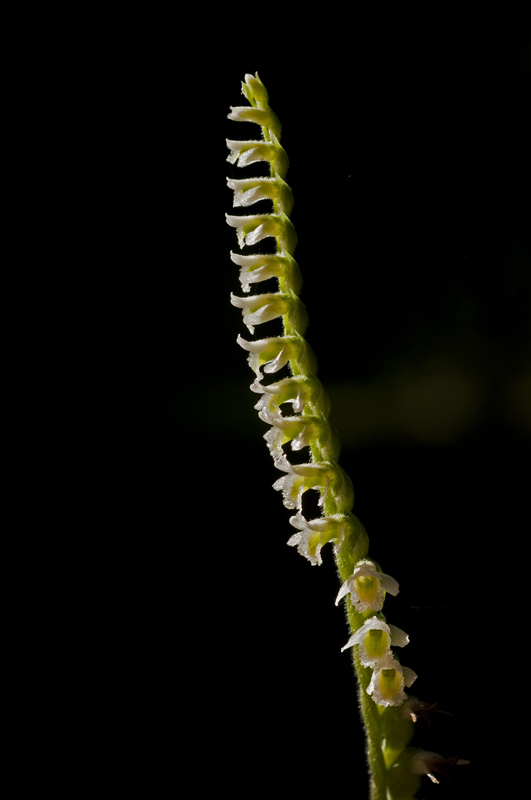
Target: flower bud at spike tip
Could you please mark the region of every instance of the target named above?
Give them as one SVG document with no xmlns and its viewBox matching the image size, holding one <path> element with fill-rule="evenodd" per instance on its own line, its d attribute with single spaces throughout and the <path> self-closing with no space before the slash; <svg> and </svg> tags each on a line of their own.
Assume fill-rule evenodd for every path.
<svg viewBox="0 0 531 800">
<path fill-rule="evenodd" d="M 255 77 L 251 74 L 246 74 L 245 79 L 246 83 L 250 90 L 255 101 L 262 107 L 267 106 L 269 100 L 267 90 L 259 78 L 258 73 L 255 73 Z"/>
</svg>

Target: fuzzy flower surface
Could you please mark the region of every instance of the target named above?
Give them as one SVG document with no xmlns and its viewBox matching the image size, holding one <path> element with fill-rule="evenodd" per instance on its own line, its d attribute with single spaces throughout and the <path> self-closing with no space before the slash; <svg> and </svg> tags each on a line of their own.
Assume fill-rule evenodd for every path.
<svg viewBox="0 0 531 800">
<path fill-rule="evenodd" d="M 343 584 L 336 599 L 336 606 L 345 595 L 350 594 L 351 602 L 358 612 L 362 613 L 366 611 L 380 611 L 383 606 L 385 592 L 396 596 L 399 591 L 398 582 L 390 576 L 378 571 L 373 563 L 368 560 L 361 560 L 356 566 L 352 574 Z"/>
<path fill-rule="evenodd" d="M 288 545 L 297 546 L 298 552 L 309 560 L 312 565 L 322 565 L 321 549 L 324 544 L 334 540 L 336 552 L 340 552 L 345 535 L 345 525 L 344 518 L 340 515 L 319 518 L 307 521 L 299 511 L 296 515 L 290 518 L 290 524 L 297 528 L 299 532 L 293 535 L 288 541 Z"/>
<path fill-rule="evenodd" d="M 357 655 L 362 665 L 374 667 L 381 661 L 386 660 L 391 656 L 391 646 L 403 647 L 409 643 L 409 637 L 404 631 L 393 625 L 389 625 L 376 617 L 370 617 L 358 631 L 352 635 L 347 643 L 341 650 L 342 652 L 348 648 L 358 645 Z"/>
<path fill-rule="evenodd" d="M 406 699 L 406 695 L 403 688 L 411 686 L 418 676 L 414 671 L 407 667 L 401 666 L 399 662 L 390 655 L 388 655 L 376 664 L 369 684 L 366 691 L 378 705 L 385 706 L 400 706 Z"/>
</svg>

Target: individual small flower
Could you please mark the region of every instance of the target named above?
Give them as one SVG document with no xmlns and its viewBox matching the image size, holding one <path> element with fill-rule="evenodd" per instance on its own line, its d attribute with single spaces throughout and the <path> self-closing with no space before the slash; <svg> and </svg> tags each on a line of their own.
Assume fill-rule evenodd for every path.
<svg viewBox="0 0 531 800">
<path fill-rule="evenodd" d="M 278 215 L 268 214 L 237 216 L 226 214 L 226 220 L 229 225 L 236 228 L 238 243 L 242 249 L 245 245 L 250 246 L 265 238 L 270 236 L 275 237 L 279 235 L 281 228 L 280 219 Z"/>
<path fill-rule="evenodd" d="M 390 646 L 404 647 L 409 641 L 408 635 L 396 626 L 387 624 L 374 616 L 367 620 L 362 627 L 352 635 L 346 645 L 341 648 L 341 652 L 357 644 L 357 655 L 361 663 L 365 666 L 374 666 L 391 655 Z"/>
<path fill-rule="evenodd" d="M 247 207 L 263 199 L 272 199 L 276 197 L 278 193 L 278 188 L 276 182 L 273 178 L 264 178 L 246 179 L 238 180 L 227 178 L 227 184 L 234 192 L 233 206 L 237 207 Z"/>
<path fill-rule="evenodd" d="M 293 450 L 297 451 L 315 442 L 319 444 L 322 457 L 328 461 L 336 460 L 339 454 L 340 444 L 337 432 L 331 426 L 327 419 L 320 416 L 307 414 L 288 417 L 281 414 L 279 410 L 274 411 L 264 408 L 259 411 L 259 417 L 265 422 L 273 426 L 272 430 L 264 435 L 274 459 L 283 453 L 281 447 L 289 441 Z"/>
<path fill-rule="evenodd" d="M 264 108 L 258 108 L 250 106 L 231 106 L 231 113 L 227 115 L 229 119 L 235 121 L 252 122 L 257 124 L 264 128 L 266 128 L 279 139 L 281 131 L 281 125 L 277 116 L 270 107 Z"/>
<path fill-rule="evenodd" d="M 317 372 L 317 363 L 313 351 L 302 336 L 295 336 L 273 337 L 249 342 L 238 335 L 237 340 L 238 344 L 250 353 L 248 360 L 250 366 L 259 378 L 263 377 L 260 371 L 262 367 L 266 373 L 275 373 L 292 360 L 297 361 L 301 370 L 305 372 Z"/>
<path fill-rule="evenodd" d="M 228 224 L 236 229 L 239 247 L 251 246 L 268 237 L 278 237 L 284 249 L 290 253 L 294 252 L 297 241 L 297 236 L 293 225 L 285 213 L 281 211 L 277 214 L 266 214 L 239 216 L 226 214 L 226 220 Z"/>
<path fill-rule="evenodd" d="M 411 767 L 413 772 L 420 775 L 427 775 L 433 783 L 440 783 L 433 774 L 434 771 L 444 774 L 446 777 L 450 777 L 453 767 L 457 765 L 469 765 L 470 761 L 454 757 L 445 759 L 438 753 L 423 751 L 418 751 L 413 756 L 411 762 Z"/>
<path fill-rule="evenodd" d="M 404 686 L 409 687 L 418 677 L 414 671 L 406 667 L 402 667 L 398 661 L 389 654 L 374 666 L 374 671 L 366 691 L 378 705 L 387 706 L 400 706 L 406 699 L 406 695 L 404 691 Z"/>
<path fill-rule="evenodd" d="M 358 612 L 362 613 L 369 610 L 376 612 L 383 608 L 384 591 L 395 596 L 399 593 L 399 586 L 396 580 L 386 574 L 379 572 L 370 560 L 361 560 L 357 564 L 352 575 L 343 583 L 335 602 L 336 606 L 342 598 L 349 593 L 351 602 Z"/>
<path fill-rule="evenodd" d="M 332 464 L 328 463 L 318 463 L 300 464 L 283 466 L 280 461 L 275 465 L 289 473 L 278 479 L 273 485 L 274 490 L 282 491 L 284 507 L 302 510 L 302 494 L 312 487 L 317 490 L 324 489 L 324 497 L 333 478 Z"/>
<path fill-rule="evenodd" d="M 250 283 L 257 283 L 276 277 L 284 280 L 285 287 L 298 294 L 302 284 L 302 277 L 297 262 L 287 252 L 283 255 L 275 254 L 242 255 L 231 251 L 230 255 L 233 262 L 240 266 L 240 273 L 239 278 L 244 292 L 250 292 Z"/>
<path fill-rule="evenodd" d="M 323 506 L 325 502 L 329 488 L 333 487 L 335 503 L 339 514 L 344 514 L 351 510 L 354 500 L 354 495 L 351 482 L 347 475 L 335 461 L 327 462 L 287 465 L 279 461 L 274 464 L 288 473 L 273 484 L 273 488 L 282 491 L 284 504 L 286 508 L 302 510 L 302 494 L 312 487 L 319 491 L 324 490 L 318 502 L 318 506 Z"/>
<path fill-rule="evenodd" d="M 247 207 L 263 199 L 277 200 L 284 213 L 289 216 L 293 207 L 293 194 L 291 188 L 279 177 L 273 178 L 256 178 L 242 179 L 238 180 L 227 178 L 228 185 L 234 192 L 233 206 L 237 207 Z"/>
<path fill-rule="evenodd" d="M 340 552 L 346 534 L 347 520 L 343 515 L 336 515 L 307 521 L 300 511 L 288 521 L 300 532 L 293 535 L 288 541 L 288 546 L 297 546 L 298 552 L 309 560 L 312 565 L 322 565 L 321 550 L 322 546 L 330 541 L 334 541 L 336 553 Z"/>
<path fill-rule="evenodd" d="M 244 321 L 250 332 L 254 334 L 254 326 L 285 315 L 294 330 L 303 335 L 307 326 L 308 319 L 305 307 L 296 295 L 277 292 L 258 295 L 242 298 L 231 293 L 231 304 L 242 309 Z"/>
<path fill-rule="evenodd" d="M 227 161 L 232 164 L 238 163 L 238 167 L 243 167 L 249 164 L 261 161 L 267 161 L 274 164 L 275 174 L 285 179 L 289 164 L 288 156 L 276 137 L 272 134 L 270 143 L 256 140 L 239 141 L 226 139 L 227 146 L 231 152 L 227 158 Z"/>
<path fill-rule="evenodd" d="M 280 405 L 287 402 L 291 402 L 295 413 L 301 412 L 307 404 L 327 418 L 330 408 L 330 402 L 327 394 L 321 382 L 313 375 L 298 375 L 264 386 L 256 379 L 250 387 L 252 391 L 263 395 L 254 407 L 259 411 L 266 411 L 272 414 L 280 413 Z"/>
</svg>

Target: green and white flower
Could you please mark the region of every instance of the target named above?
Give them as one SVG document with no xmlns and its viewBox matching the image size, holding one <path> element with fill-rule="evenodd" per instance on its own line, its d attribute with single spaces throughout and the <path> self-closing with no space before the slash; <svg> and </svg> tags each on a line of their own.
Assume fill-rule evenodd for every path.
<svg viewBox="0 0 531 800">
<path fill-rule="evenodd" d="M 316 357 L 304 338 L 300 336 L 273 337 L 249 342 L 238 335 L 237 340 L 238 344 L 250 353 L 248 360 L 250 366 L 260 379 L 262 376 L 261 371 L 262 366 L 265 373 L 276 373 L 291 360 L 295 360 L 311 372 L 316 371 Z"/>
<path fill-rule="evenodd" d="M 404 647 L 409 641 L 408 635 L 396 626 L 387 624 L 375 616 L 367 620 L 362 627 L 352 635 L 345 646 L 341 648 L 341 652 L 357 644 L 357 655 L 363 666 L 374 666 L 391 655 L 391 646 Z"/>
<path fill-rule="evenodd" d="M 345 515 L 336 515 L 317 518 L 309 521 L 305 519 L 300 511 L 296 515 L 290 518 L 290 524 L 297 528 L 299 532 L 293 535 L 288 541 L 288 546 L 297 546 L 298 552 L 309 560 L 312 565 L 322 565 L 321 550 L 322 546 L 330 541 L 335 542 L 334 551 L 340 554 L 345 537 L 351 526 L 350 521 Z"/>
<path fill-rule="evenodd" d="M 244 321 L 250 332 L 254 334 L 254 326 L 280 317 L 286 316 L 290 324 L 299 332 L 303 333 L 307 325 L 307 315 L 305 307 L 296 295 L 278 292 L 251 296 L 243 298 L 231 294 L 231 304 L 242 309 Z"/>
<path fill-rule="evenodd" d="M 268 443 L 272 455 L 275 460 L 283 455 L 282 446 L 290 441 L 293 450 L 297 451 L 306 446 L 310 446 L 313 441 L 317 441 L 324 458 L 328 461 L 338 458 L 340 447 L 339 437 L 327 420 L 319 416 L 305 414 L 291 417 L 284 416 L 279 412 L 272 412 L 268 409 L 261 409 L 258 416 L 273 427 L 264 437 Z"/>
<path fill-rule="evenodd" d="M 244 292 L 250 292 L 250 283 L 256 283 L 273 278 L 278 278 L 283 280 L 286 289 L 298 294 L 302 284 L 302 277 L 297 263 L 289 253 L 282 254 L 267 254 L 243 255 L 230 251 L 231 260 L 241 268 L 239 278 Z"/>
<path fill-rule="evenodd" d="M 269 107 L 265 108 L 259 108 L 244 106 L 231 106 L 231 112 L 228 116 L 229 119 L 234 121 L 251 122 L 255 123 L 267 129 L 279 139 L 280 138 L 281 126 L 278 117 Z"/>
<path fill-rule="evenodd" d="M 302 512 L 302 496 L 307 490 L 312 488 L 323 492 L 317 504 L 323 506 L 329 489 L 332 485 L 339 513 L 345 513 L 350 510 L 353 504 L 354 495 L 351 481 L 339 465 L 335 462 L 325 462 L 289 465 L 285 465 L 281 460 L 275 464 L 280 469 L 285 470 L 288 474 L 280 478 L 273 484 L 273 488 L 283 492 L 283 504 L 290 509 L 298 508 Z"/>
<path fill-rule="evenodd" d="M 291 188 L 279 177 L 273 178 L 257 178 L 236 180 L 227 178 L 227 184 L 234 192 L 233 206 L 238 207 L 246 207 L 265 199 L 276 200 L 285 214 L 289 215 L 293 207 L 293 194 Z"/>
<path fill-rule="evenodd" d="M 402 667 L 398 661 L 389 654 L 375 665 L 372 677 L 366 691 L 378 705 L 385 706 L 400 706 L 406 699 L 406 695 L 403 688 L 411 686 L 418 676 L 414 671 L 407 667 Z"/>
<path fill-rule="evenodd" d="M 262 161 L 269 162 L 274 169 L 276 175 L 284 179 L 288 171 L 289 161 L 286 152 L 275 135 L 271 133 L 271 142 L 267 142 L 255 140 L 239 141 L 226 139 L 226 144 L 230 151 L 227 161 L 240 167 L 244 167 L 250 164 Z"/>
<path fill-rule="evenodd" d="M 238 216 L 226 214 L 226 222 L 236 230 L 239 247 L 251 246 L 268 237 L 273 237 L 279 240 L 283 249 L 292 254 L 296 248 L 297 238 L 294 227 L 286 215 L 281 210 L 279 214 L 265 214 Z"/>
<path fill-rule="evenodd" d="M 280 413 L 280 405 L 290 401 L 293 405 L 293 411 L 297 413 L 303 410 L 306 405 L 319 410 L 320 414 L 326 417 L 329 413 L 330 403 L 328 396 L 321 382 L 313 375 L 301 375 L 292 377 L 267 385 L 261 384 L 257 378 L 250 387 L 252 391 L 263 395 L 254 407 L 259 411 L 266 410 L 272 414 Z"/>
<path fill-rule="evenodd" d="M 360 560 L 356 566 L 352 574 L 343 584 L 337 596 L 335 604 L 337 605 L 344 596 L 350 593 L 350 601 L 359 613 L 367 611 L 380 611 L 383 606 L 385 592 L 396 596 L 399 591 L 399 585 L 395 579 L 377 570 L 374 564 L 368 560 Z"/>
</svg>

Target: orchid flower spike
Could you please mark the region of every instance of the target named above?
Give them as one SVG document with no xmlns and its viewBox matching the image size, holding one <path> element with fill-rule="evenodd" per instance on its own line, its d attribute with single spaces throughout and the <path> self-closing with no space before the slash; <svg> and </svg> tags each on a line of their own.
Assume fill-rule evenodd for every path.
<svg viewBox="0 0 531 800">
<path fill-rule="evenodd" d="M 408 644 L 409 638 L 407 634 L 396 626 L 387 624 L 374 616 L 367 620 L 361 628 L 352 635 L 346 645 L 341 648 L 342 652 L 348 648 L 358 644 L 357 655 L 362 665 L 374 667 L 380 662 L 387 659 L 391 654 L 390 646 L 396 646 L 403 647 Z"/>
<path fill-rule="evenodd" d="M 396 596 L 399 591 L 399 586 L 396 580 L 390 576 L 378 571 L 373 563 L 367 559 L 358 562 L 353 573 L 343 584 L 337 596 L 335 603 L 337 605 L 344 596 L 350 593 L 351 602 L 358 612 L 362 613 L 366 611 L 380 611 L 383 606 L 385 592 Z"/>
<path fill-rule="evenodd" d="M 269 168 L 269 176 L 228 177 L 227 183 L 233 194 L 235 213 L 226 215 L 227 223 L 235 232 L 239 248 L 269 249 L 260 243 L 274 239 L 275 252 L 230 253 L 232 261 L 239 269 L 239 278 L 244 296 L 231 295 L 231 303 L 242 311 L 244 324 L 253 336 L 256 326 L 281 320 L 282 334 L 250 341 L 238 336 L 238 344 L 246 351 L 248 363 L 256 375 L 250 389 L 260 396 L 255 407 L 269 428 L 264 436 L 276 466 L 283 473 L 272 486 L 281 493 L 284 506 L 295 511 L 289 522 L 296 530 L 287 543 L 314 565 L 322 565 L 322 547 L 333 541 L 338 569 L 343 581 L 335 604 L 349 594 L 348 611 L 353 633 L 342 649 L 355 648 L 354 664 L 365 699 L 360 705 L 367 727 L 371 783 L 375 797 L 402 800 L 414 797 L 424 773 L 434 781 L 433 770 L 445 771 L 456 763 L 469 763 L 406 747 L 414 732 L 414 721 L 436 708 L 407 697 L 405 691 L 416 679 L 416 673 L 400 664 L 392 648 L 405 646 L 410 640 L 405 632 L 379 618 L 386 593 L 399 594 L 399 584 L 368 558 L 369 544 L 366 529 L 352 512 L 355 496 L 351 480 L 338 463 L 340 441 L 329 419 L 330 400 L 317 376 L 317 357 L 304 337 L 308 321 L 305 307 L 298 297 L 303 279 L 294 255 L 298 237 L 290 219 L 294 196 L 286 181 L 289 159 L 280 143 L 281 124 L 270 107 L 267 90 L 257 74 L 246 74 L 241 90 L 249 106 L 232 106 L 228 119 L 259 125 L 262 139 L 239 141 L 227 140 L 229 163 L 241 167 L 262 162 Z M 303 496 L 310 489 L 317 491 L 321 517 L 308 519 L 303 516 Z M 288 454 L 309 448 L 308 463 L 289 463 Z M 251 287 L 273 279 L 279 282 L 274 291 L 269 285 L 263 294 L 251 294 Z M 333 281 L 332 265 L 322 262 L 324 278 Z M 268 377 L 285 370 L 273 382 L 267 383 Z M 381 707 L 374 719 L 374 703 Z M 273 207 L 268 214 L 262 209 L 269 204 Z M 367 667 L 373 672 L 367 685 Z M 283 404 L 291 404 L 290 414 Z"/>
</svg>

